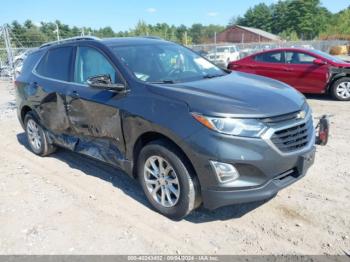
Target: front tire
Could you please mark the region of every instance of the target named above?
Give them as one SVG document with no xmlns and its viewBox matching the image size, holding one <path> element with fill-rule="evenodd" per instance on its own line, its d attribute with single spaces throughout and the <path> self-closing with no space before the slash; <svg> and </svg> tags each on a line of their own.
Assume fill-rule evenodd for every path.
<svg viewBox="0 0 350 262">
<path fill-rule="evenodd" d="M 56 147 L 48 142 L 48 139 L 46 134 L 42 127 L 40 125 L 37 119 L 33 113 L 32 112 L 28 112 L 25 117 L 24 122 L 27 139 L 31 150 L 36 154 L 40 156 L 46 156 L 52 153 L 56 150 Z"/>
<path fill-rule="evenodd" d="M 342 101 L 350 101 L 350 78 L 348 77 L 343 77 L 334 82 L 331 88 L 331 93 L 333 97 L 337 100 Z"/>
<path fill-rule="evenodd" d="M 194 209 L 200 205 L 199 186 L 197 178 L 181 152 L 169 143 L 159 140 L 147 144 L 141 151 L 138 160 L 138 178 L 145 194 L 152 206 L 160 213 L 172 219 L 180 219 L 187 215 Z"/>
</svg>

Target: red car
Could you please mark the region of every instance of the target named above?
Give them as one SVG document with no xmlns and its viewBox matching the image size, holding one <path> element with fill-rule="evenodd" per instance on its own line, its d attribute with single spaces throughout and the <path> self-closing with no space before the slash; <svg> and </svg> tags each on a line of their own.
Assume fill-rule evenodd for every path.
<svg viewBox="0 0 350 262">
<path fill-rule="evenodd" d="M 257 53 L 236 61 L 229 63 L 228 69 L 265 76 L 287 83 L 303 93 L 311 93 L 318 94 L 329 93 L 337 100 L 350 101 L 350 62 L 346 62 L 340 59 L 318 50 L 293 48 L 283 48 L 281 49 L 274 49 Z"/>
</svg>

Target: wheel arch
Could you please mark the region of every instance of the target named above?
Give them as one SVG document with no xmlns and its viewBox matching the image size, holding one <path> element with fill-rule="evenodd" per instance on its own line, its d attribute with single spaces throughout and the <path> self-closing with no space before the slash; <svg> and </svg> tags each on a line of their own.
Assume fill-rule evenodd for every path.
<svg viewBox="0 0 350 262">
<path fill-rule="evenodd" d="M 24 120 L 27 113 L 31 111 L 33 111 L 32 108 L 27 105 L 26 105 L 22 107 L 20 113 L 20 119 L 22 123 L 23 124 L 24 124 Z"/>
<path fill-rule="evenodd" d="M 198 179 L 198 176 L 192 163 L 190 159 L 185 152 L 174 140 L 167 136 L 159 132 L 154 131 L 150 131 L 144 133 L 139 136 L 134 144 L 133 149 L 132 155 L 133 159 L 133 168 L 132 172 L 134 177 L 136 178 L 137 176 L 137 165 L 138 157 L 140 152 L 143 147 L 151 142 L 159 140 L 168 143 L 177 150 L 177 152 L 181 154 L 181 156 L 191 170 L 190 170 Z"/>
<path fill-rule="evenodd" d="M 330 92 L 332 87 L 333 87 L 334 83 L 340 79 L 346 77 L 350 77 L 350 72 L 341 72 L 343 73 L 339 73 L 332 76 L 331 79 L 328 84 L 326 90 L 329 93 Z"/>
</svg>

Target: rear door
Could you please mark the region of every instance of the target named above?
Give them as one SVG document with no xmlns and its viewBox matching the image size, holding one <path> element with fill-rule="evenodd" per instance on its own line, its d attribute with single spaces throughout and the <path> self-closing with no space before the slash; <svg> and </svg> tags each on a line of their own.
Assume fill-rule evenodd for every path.
<svg viewBox="0 0 350 262">
<path fill-rule="evenodd" d="M 252 57 L 252 62 L 246 65 L 249 71 L 248 72 L 260 75 L 278 80 L 283 81 L 285 80 L 285 77 L 288 72 L 288 70 L 284 65 L 284 52 L 282 51 L 273 51 L 271 52 L 267 52 L 259 54 L 256 55 Z"/>
<path fill-rule="evenodd" d="M 31 83 L 29 83 L 27 92 L 30 93 L 30 102 L 39 116 L 43 126 L 53 132 L 58 134 L 67 133 L 70 126 L 65 105 L 65 96 L 71 77 L 72 68 L 71 67 L 73 55 L 73 46 L 59 46 L 61 47 L 50 48 L 41 59 L 34 71 L 34 77 Z"/>
<path fill-rule="evenodd" d="M 298 51 L 287 51 L 285 54 L 286 67 L 290 68 L 287 74 L 284 75 L 284 81 L 297 89 L 302 92 L 307 93 L 322 93 L 325 89 L 326 84 L 328 78 L 329 70 L 327 65 L 318 65 L 313 63 L 316 57 L 306 53 Z"/>
<path fill-rule="evenodd" d="M 76 150 L 112 164 L 116 164 L 123 156 L 125 152 L 125 148 L 122 129 L 121 117 L 119 109 L 127 94 L 126 92 L 121 93 L 109 90 L 102 90 L 97 88 L 93 88 L 87 85 L 87 81 L 89 77 L 100 75 L 109 75 L 114 83 L 126 83 L 107 55 L 100 50 L 92 46 L 79 45 L 76 50 L 73 83 L 67 93 L 67 103 L 68 115 L 71 125 L 71 131 L 73 135 L 79 137 L 80 141 Z"/>
</svg>

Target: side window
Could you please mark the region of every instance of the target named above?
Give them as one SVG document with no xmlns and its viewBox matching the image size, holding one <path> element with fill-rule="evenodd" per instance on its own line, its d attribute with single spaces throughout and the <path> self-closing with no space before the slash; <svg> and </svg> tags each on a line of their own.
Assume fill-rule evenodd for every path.
<svg viewBox="0 0 350 262">
<path fill-rule="evenodd" d="M 42 56 L 43 52 L 38 51 L 33 53 L 32 53 L 28 55 L 25 59 L 23 63 L 22 69 L 20 75 L 24 76 L 28 76 L 31 72 L 33 69 L 33 68 L 40 58 Z"/>
<path fill-rule="evenodd" d="M 104 55 L 94 48 L 88 47 L 78 47 L 76 56 L 74 78 L 74 82 L 79 83 L 86 83 L 88 79 L 93 76 L 102 75 L 109 75 L 111 78 L 113 83 L 116 83 L 117 72 L 108 60 Z"/>
<path fill-rule="evenodd" d="M 36 72 L 42 76 L 59 80 L 65 81 L 69 81 L 70 75 L 71 70 L 70 70 L 73 51 L 73 47 L 60 47 L 49 50 L 46 54 L 41 60 L 39 64 L 36 69 Z"/>
<path fill-rule="evenodd" d="M 267 52 L 269 53 L 265 53 L 257 55 L 256 55 L 254 59 L 259 62 L 276 63 L 283 63 L 283 57 L 282 52 Z"/>
<path fill-rule="evenodd" d="M 286 59 L 286 63 L 293 64 L 313 64 L 313 62 L 316 58 L 316 57 L 309 55 L 305 53 L 297 52 L 286 52 L 285 55 Z"/>
</svg>

